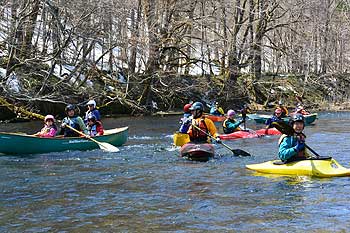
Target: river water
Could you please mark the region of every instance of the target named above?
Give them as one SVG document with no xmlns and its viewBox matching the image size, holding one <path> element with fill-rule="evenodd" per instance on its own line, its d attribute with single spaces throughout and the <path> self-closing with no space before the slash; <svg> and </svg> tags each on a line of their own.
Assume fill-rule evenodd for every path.
<svg viewBox="0 0 350 233">
<path fill-rule="evenodd" d="M 245 164 L 258 163 L 276 158 L 278 137 L 271 137 L 226 141 L 229 146 L 246 150 L 251 153 L 252 157 L 235 157 L 224 147 L 216 144 L 217 158 L 204 163 L 188 161 L 178 157 L 178 150 L 172 147 L 172 134 L 177 128 L 178 115 L 170 117 L 151 117 L 104 119 L 105 128 L 124 126 L 130 126 L 128 143 L 117 153 L 109 153 L 99 150 L 83 152 L 65 152 L 34 155 L 8 156 L 0 156 L 0 232 L 256 232 L 348 232 L 350 228 L 350 177 L 326 179 L 290 176 L 264 175 L 245 169 Z M 315 125 L 307 126 L 306 130 L 308 145 L 324 156 L 331 155 L 344 166 L 349 167 L 350 141 L 350 113 L 321 113 Z M 42 127 L 40 121 L 29 123 L 5 124 L 0 125 L 0 131 L 33 133 Z M 248 126 L 253 129 L 260 126 L 249 121 Z"/>
</svg>

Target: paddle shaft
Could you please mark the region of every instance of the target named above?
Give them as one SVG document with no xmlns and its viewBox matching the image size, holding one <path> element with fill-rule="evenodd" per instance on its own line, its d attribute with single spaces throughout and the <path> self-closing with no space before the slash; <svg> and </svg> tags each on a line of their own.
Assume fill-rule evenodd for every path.
<svg viewBox="0 0 350 233">
<path fill-rule="evenodd" d="M 245 111 L 243 111 L 242 116 L 244 123 L 244 130 L 246 130 L 246 116 L 247 116 Z"/>
<path fill-rule="evenodd" d="M 204 133 L 212 139 L 216 141 L 216 139 L 211 135 L 204 131 L 195 125 L 193 124 L 191 125 L 200 131 Z M 235 154 L 236 154 L 235 150 L 230 147 L 221 141 L 219 144 L 223 145 L 224 147 L 228 149 Z M 245 152 L 245 153 L 249 154 L 246 152 Z"/>
<path fill-rule="evenodd" d="M 64 126 L 79 134 L 82 136 L 83 136 L 91 140 L 92 141 L 93 141 L 98 144 L 101 142 L 99 142 L 88 135 L 85 134 L 79 131 L 67 124 Z"/>
<path fill-rule="evenodd" d="M 306 144 L 305 143 L 305 147 L 309 150 L 314 154 L 315 154 L 317 158 L 320 157 L 321 157 L 318 153 L 311 148 Z"/>
</svg>

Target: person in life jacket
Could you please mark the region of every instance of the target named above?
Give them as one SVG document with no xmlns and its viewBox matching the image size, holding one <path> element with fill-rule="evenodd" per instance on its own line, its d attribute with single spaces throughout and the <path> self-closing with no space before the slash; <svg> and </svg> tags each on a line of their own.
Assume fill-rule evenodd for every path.
<svg viewBox="0 0 350 233">
<path fill-rule="evenodd" d="M 280 137 L 279 142 L 279 151 L 278 155 L 280 159 L 284 162 L 288 162 L 297 160 L 301 160 L 307 158 L 308 156 L 305 150 L 305 135 L 303 134 L 303 130 L 305 126 L 304 118 L 302 114 L 296 114 L 291 117 L 289 124 L 291 125 L 294 130 L 294 134 L 292 135 L 286 135 L 284 134 Z"/>
<path fill-rule="evenodd" d="M 289 113 L 287 107 L 284 106 L 281 100 L 278 102 L 278 104 L 277 108 L 281 109 L 282 112 L 281 117 L 284 118 L 282 117 L 287 117 Z"/>
<path fill-rule="evenodd" d="M 192 105 L 193 104 L 186 104 L 183 109 L 184 111 L 183 117 L 182 117 L 180 121 L 181 127 L 180 125 L 179 132 L 182 133 L 187 133 L 188 130 L 191 124 L 192 118 L 191 110 L 190 109 Z"/>
<path fill-rule="evenodd" d="M 227 113 L 227 118 L 223 123 L 223 130 L 225 134 L 227 134 L 234 133 L 232 132 L 243 130 L 238 126 L 243 123 L 244 123 L 244 120 L 238 121 L 237 122 L 234 118 L 236 114 L 234 110 L 230 109 Z"/>
<path fill-rule="evenodd" d="M 299 114 L 297 113 L 304 115 L 306 115 L 311 114 L 305 110 L 303 106 L 304 105 L 298 104 L 294 112 L 294 114 Z"/>
<path fill-rule="evenodd" d="M 282 110 L 280 108 L 276 108 L 274 112 L 274 114 L 271 118 L 267 119 L 265 123 L 266 127 L 266 129 L 271 128 L 275 127 L 271 124 L 274 122 L 281 122 L 283 121 L 282 116 Z"/>
<path fill-rule="evenodd" d="M 44 119 L 45 126 L 41 129 L 41 131 L 33 135 L 40 137 L 55 137 L 57 132 L 57 127 L 55 123 L 55 119 L 53 115 L 46 115 Z"/>
<path fill-rule="evenodd" d="M 195 102 L 191 107 L 190 109 L 192 114 L 192 118 L 191 125 L 187 133 L 189 134 L 191 143 L 192 142 L 199 143 L 209 143 L 211 138 L 207 135 L 210 135 L 215 138 L 217 143 L 221 142 L 219 138 L 218 137 L 217 130 L 212 120 L 203 116 L 204 107 L 202 103 L 198 102 Z"/>
<path fill-rule="evenodd" d="M 211 115 L 220 116 L 224 115 L 224 110 L 220 107 L 218 102 L 214 102 L 216 103 L 212 104 L 210 111 L 210 113 Z"/>
<path fill-rule="evenodd" d="M 89 133 L 90 136 L 92 137 L 96 136 L 100 136 L 104 134 L 104 132 L 103 127 L 101 122 L 96 120 L 96 117 L 93 115 L 89 115 L 88 118 L 87 129 Z"/>
<path fill-rule="evenodd" d="M 101 118 L 100 113 L 96 108 L 96 104 L 95 100 L 89 100 L 86 105 L 87 105 L 88 109 L 86 113 L 85 114 L 84 123 L 87 124 L 88 120 L 88 116 L 90 115 L 94 115 L 96 119 L 96 121 L 101 121 Z"/>
<path fill-rule="evenodd" d="M 80 135 L 67 127 L 65 126 L 68 125 L 75 129 L 79 131 L 81 131 L 85 134 L 89 134 L 88 133 L 87 129 L 84 123 L 82 118 L 76 114 L 77 112 L 77 110 L 75 106 L 71 104 L 70 104 L 65 107 L 66 116 L 62 121 L 60 135 L 64 135 L 64 137 L 79 137 Z"/>
</svg>

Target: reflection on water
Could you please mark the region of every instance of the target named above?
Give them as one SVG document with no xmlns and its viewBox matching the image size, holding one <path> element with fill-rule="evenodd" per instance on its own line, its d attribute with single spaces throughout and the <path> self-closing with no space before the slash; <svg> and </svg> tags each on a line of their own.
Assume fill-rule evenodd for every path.
<svg viewBox="0 0 350 233">
<path fill-rule="evenodd" d="M 73 232 L 206 232 L 210 231 L 219 232 L 303 232 L 308 231 L 319 232 L 347 232 L 350 227 L 349 219 L 350 211 L 348 198 L 350 190 L 349 177 L 328 179 L 308 177 L 284 176 L 261 174 L 245 169 L 246 164 L 261 162 L 277 158 L 277 137 L 270 137 L 232 141 L 226 142 L 230 147 L 244 149 L 255 156 L 238 158 L 224 147 L 216 144 L 217 158 L 205 163 L 188 161 L 178 156 L 178 150 L 173 148 L 171 134 L 177 127 L 178 117 L 167 118 L 129 118 L 105 119 L 106 128 L 130 125 L 130 135 L 128 143 L 122 147 L 120 153 L 109 153 L 99 150 L 80 152 L 53 153 L 25 156 L 0 156 L 0 217 L 0 232 L 46 232 L 50 231 Z M 318 122 L 306 129 L 308 144 L 322 155 L 332 155 L 343 165 L 349 167 L 349 158 L 350 144 L 346 141 L 350 134 L 349 113 L 320 114 Z M 33 123 L 0 125 L 0 131 L 19 131 L 31 133 L 41 127 L 41 121 Z M 255 129 L 259 127 L 248 121 L 249 127 Z"/>
</svg>

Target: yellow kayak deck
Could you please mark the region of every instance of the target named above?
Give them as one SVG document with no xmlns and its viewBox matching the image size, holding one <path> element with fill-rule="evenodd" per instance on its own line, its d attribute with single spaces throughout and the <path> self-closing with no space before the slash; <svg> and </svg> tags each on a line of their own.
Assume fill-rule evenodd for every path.
<svg viewBox="0 0 350 233">
<path fill-rule="evenodd" d="M 279 165 L 274 164 L 282 161 L 278 160 L 270 161 L 258 164 L 254 164 L 246 165 L 248 169 L 263 173 L 275 174 L 288 175 L 307 176 L 324 177 L 333 177 L 350 176 L 350 169 L 346 168 L 339 164 L 336 160 L 331 158 L 322 160 L 312 159 L 302 160 Z"/>
<path fill-rule="evenodd" d="M 188 134 L 181 133 L 179 132 L 175 132 L 173 137 L 174 145 L 177 146 L 182 146 L 187 143 L 190 142 L 190 138 Z"/>
</svg>

